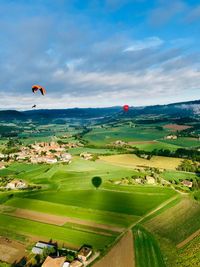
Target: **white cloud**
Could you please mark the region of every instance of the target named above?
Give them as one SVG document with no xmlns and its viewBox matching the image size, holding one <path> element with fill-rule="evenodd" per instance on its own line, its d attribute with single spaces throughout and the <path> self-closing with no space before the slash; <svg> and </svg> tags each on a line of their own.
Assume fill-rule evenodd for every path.
<svg viewBox="0 0 200 267">
<path fill-rule="evenodd" d="M 134 42 L 129 46 L 122 51 L 124 52 L 129 52 L 142 50 L 147 49 L 155 48 L 160 46 L 165 42 L 158 37 L 149 37 L 151 38 L 147 38 L 141 41 L 141 40 L 136 41 Z"/>
</svg>

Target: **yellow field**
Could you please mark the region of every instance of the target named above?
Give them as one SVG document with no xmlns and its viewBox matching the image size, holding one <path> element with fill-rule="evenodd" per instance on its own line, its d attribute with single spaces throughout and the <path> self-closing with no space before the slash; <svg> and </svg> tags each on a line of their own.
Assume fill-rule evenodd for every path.
<svg viewBox="0 0 200 267">
<path fill-rule="evenodd" d="M 168 169 L 175 170 L 178 166 L 182 160 L 183 159 L 168 157 L 154 156 L 149 160 L 140 158 L 133 154 L 125 154 L 121 155 L 103 156 L 102 156 L 99 158 L 103 161 L 107 162 L 120 166 L 124 166 L 129 168 L 133 168 L 141 166 L 154 167 L 165 169 Z"/>
</svg>

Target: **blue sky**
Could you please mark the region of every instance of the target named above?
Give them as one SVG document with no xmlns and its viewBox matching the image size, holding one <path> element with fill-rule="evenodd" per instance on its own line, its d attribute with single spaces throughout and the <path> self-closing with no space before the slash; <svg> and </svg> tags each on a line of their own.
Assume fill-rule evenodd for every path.
<svg viewBox="0 0 200 267">
<path fill-rule="evenodd" d="M 200 98 L 200 5 L 199 1 L 176 0 L 172 1 L 162 0 L 75 0 L 20 0 L 16 1 L 6 0 L 0 0 L 0 108 L 25 109 L 31 108 L 32 104 L 37 104 L 38 108 L 96 107 L 128 104 L 134 106 L 160 104 L 198 99 Z M 31 92 L 31 86 L 36 83 L 43 85 L 47 90 L 47 94 L 44 98 L 38 94 L 34 95 Z"/>
</svg>

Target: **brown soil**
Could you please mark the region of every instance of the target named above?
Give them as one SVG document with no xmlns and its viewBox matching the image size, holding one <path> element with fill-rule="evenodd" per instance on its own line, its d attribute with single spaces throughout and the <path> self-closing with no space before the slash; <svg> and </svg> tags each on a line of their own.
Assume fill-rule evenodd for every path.
<svg viewBox="0 0 200 267">
<path fill-rule="evenodd" d="M 181 248 L 192 240 L 200 234 L 200 229 L 198 230 L 191 235 L 183 241 L 178 244 L 177 247 L 177 248 Z"/>
<path fill-rule="evenodd" d="M 56 225 L 61 226 L 67 223 L 72 223 L 82 225 L 87 225 L 87 226 L 99 228 L 103 230 L 110 230 L 116 232 L 121 232 L 125 229 L 123 228 L 117 227 L 108 225 L 100 224 L 93 222 L 82 220 L 81 220 L 77 218 L 73 218 L 64 216 L 60 216 L 43 213 L 29 210 L 17 208 L 16 210 L 11 213 L 9 211 L 9 215 L 27 219 L 44 223 Z M 103 231 L 100 232 L 103 233 Z"/>
<path fill-rule="evenodd" d="M 134 251 L 133 238 L 132 231 L 128 231 L 112 249 L 101 259 L 96 263 L 92 266 L 95 267 L 135 267 L 135 260 Z"/>
<path fill-rule="evenodd" d="M 22 244 L 18 242 L 4 237 L 0 237 L 0 260 L 11 264 L 18 261 L 23 258 L 23 257 L 27 255 L 26 251 L 25 250 L 25 246 Z"/>
<path fill-rule="evenodd" d="M 169 129 L 176 131 L 179 131 L 184 130 L 190 128 L 192 128 L 192 126 L 186 125 L 170 124 L 168 124 L 163 127 Z"/>
</svg>

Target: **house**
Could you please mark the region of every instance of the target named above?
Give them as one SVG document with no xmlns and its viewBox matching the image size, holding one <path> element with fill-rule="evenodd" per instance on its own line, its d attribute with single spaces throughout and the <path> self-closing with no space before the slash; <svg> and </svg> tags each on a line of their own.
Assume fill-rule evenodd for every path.
<svg viewBox="0 0 200 267">
<path fill-rule="evenodd" d="M 155 184 L 156 182 L 155 178 L 151 176 L 146 176 L 147 185 L 148 184 Z"/>
<path fill-rule="evenodd" d="M 187 187 L 192 188 L 193 183 L 192 182 L 187 180 L 183 180 L 181 184 L 182 184 Z"/>
<path fill-rule="evenodd" d="M 84 262 L 85 261 L 90 257 L 92 253 L 92 249 L 90 247 L 84 246 L 78 251 L 78 259 Z"/>
<path fill-rule="evenodd" d="M 71 163 L 72 157 L 72 155 L 68 153 L 65 153 L 61 155 L 61 160 L 64 162 Z"/>
<path fill-rule="evenodd" d="M 64 263 L 65 263 L 66 257 L 57 257 L 55 258 L 48 256 L 45 260 L 43 264 L 42 263 L 42 267 L 63 267 Z"/>
<path fill-rule="evenodd" d="M 82 267 L 83 265 L 79 260 L 75 260 L 70 263 L 70 267 Z"/>
<path fill-rule="evenodd" d="M 53 249 L 51 250 L 55 249 L 56 251 L 56 246 L 54 244 L 50 244 L 45 242 L 39 241 L 39 243 L 38 241 L 32 249 L 32 253 L 35 254 L 43 254 L 44 249 Z"/>
<path fill-rule="evenodd" d="M 119 140 L 118 140 L 113 143 L 113 144 L 117 146 L 123 146 L 127 144 L 126 142 Z"/>
<path fill-rule="evenodd" d="M 11 190 L 16 189 L 22 189 L 27 187 L 27 185 L 24 181 L 20 180 L 14 180 L 10 182 L 6 185 L 6 189 L 13 189 Z"/>
<path fill-rule="evenodd" d="M 84 152 L 80 154 L 80 157 L 86 160 L 91 160 L 93 157 L 93 155 L 89 153 L 85 152 Z"/>
<path fill-rule="evenodd" d="M 169 135 L 165 137 L 165 139 L 170 140 L 176 140 L 177 138 L 177 136 L 175 135 Z"/>
</svg>

